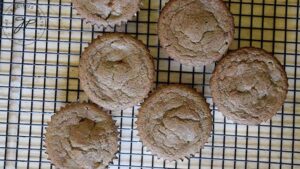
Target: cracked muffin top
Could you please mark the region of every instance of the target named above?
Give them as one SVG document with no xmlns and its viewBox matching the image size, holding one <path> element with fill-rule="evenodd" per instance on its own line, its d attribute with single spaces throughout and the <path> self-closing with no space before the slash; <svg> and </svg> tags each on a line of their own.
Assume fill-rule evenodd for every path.
<svg viewBox="0 0 300 169">
<path fill-rule="evenodd" d="M 70 104 L 63 108 L 53 116 L 48 124 L 45 141 L 46 153 L 48 154 L 48 158 L 57 168 L 64 169 L 102 169 L 106 168 L 116 155 L 118 148 L 118 135 L 117 127 L 111 116 L 97 107 L 96 105 L 84 103 L 85 104 Z"/>
<path fill-rule="evenodd" d="M 222 0 L 170 0 L 163 9 L 160 16 L 158 26 L 158 32 L 162 47 L 166 49 L 167 53 L 174 59 L 182 64 L 194 66 L 205 65 L 210 64 L 220 59 L 226 52 L 233 39 L 234 33 L 234 24 L 232 15 Z"/>
<path fill-rule="evenodd" d="M 77 11 L 87 22 L 101 26 L 107 27 L 108 26 L 120 25 L 122 22 L 126 22 L 132 18 L 140 9 L 141 4 L 142 6 L 141 0 L 72 0 L 74 7 Z"/>
<path fill-rule="evenodd" d="M 287 94 L 288 86 L 287 76 L 282 66 L 278 60 L 270 54 L 261 49 L 255 48 L 241 48 L 241 49 L 231 52 L 220 61 L 213 73 L 211 80 L 211 88 L 213 100 L 216 104 L 221 112 L 227 117 L 235 122 L 242 124 L 258 124 L 266 121 L 276 114 L 283 104 Z"/>
<path fill-rule="evenodd" d="M 90 100 L 107 110 L 124 110 L 142 102 L 152 88 L 154 76 L 154 65 L 153 58 L 143 43 L 128 35 L 117 33 L 107 33 L 95 40 L 86 48 L 81 57 L 79 69 L 79 77 L 83 88 Z"/>
<path fill-rule="evenodd" d="M 204 98 L 197 92 L 193 89 L 182 85 L 170 85 L 159 89 L 152 93 L 149 98 L 147 98 L 140 108 L 137 120 L 137 127 L 141 140 L 144 144 L 151 152 L 159 157 L 170 161 L 182 159 L 198 152 L 208 140 L 212 129 L 212 120 L 209 107 Z"/>
</svg>

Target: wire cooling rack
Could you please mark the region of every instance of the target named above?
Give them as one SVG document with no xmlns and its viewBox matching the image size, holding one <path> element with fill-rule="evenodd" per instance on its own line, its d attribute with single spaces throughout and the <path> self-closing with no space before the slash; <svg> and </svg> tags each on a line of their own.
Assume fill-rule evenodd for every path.
<svg viewBox="0 0 300 169">
<path fill-rule="evenodd" d="M 214 125 L 211 137 L 203 150 L 188 160 L 173 162 L 166 162 L 151 155 L 138 139 L 135 123 L 138 106 L 121 112 L 112 112 L 113 118 L 118 121 L 121 138 L 118 159 L 114 160 L 110 168 L 204 168 L 216 168 L 281 169 L 300 168 L 300 62 L 298 58 L 300 54 L 299 31 L 300 7 L 299 0 L 227 0 L 226 2 L 234 16 L 236 28 L 235 33 L 235 40 L 230 49 L 234 49 L 245 46 L 254 46 L 263 48 L 274 53 L 284 66 L 287 72 L 289 81 L 289 90 L 287 99 L 283 107 L 272 120 L 257 126 L 237 125 L 226 119 L 216 109 L 212 102 L 210 93 L 209 82 L 214 65 L 194 68 L 183 66 L 170 59 L 160 47 L 157 35 L 157 22 L 160 10 L 167 1 L 160 0 L 143 0 L 144 6 L 134 19 L 125 25 L 109 29 L 100 29 L 84 23 L 72 8 L 71 0 L 1 0 L 0 5 L 0 23 L 1 29 L 0 52 L 0 167 L 9 169 L 16 168 L 54 168 L 47 159 L 43 145 L 43 138 L 50 116 L 62 106 L 69 102 L 86 101 L 87 97 L 80 88 L 78 77 L 78 66 L 80 54 L 92 39 L 103 32 L 110 32 L 114 31 L 125 32 L 143 41 L 148 47 L 155 58 L 156 70 L 156 84 L 182 83 L 198 89 L 204 94 L 212 109 Z"/>
</svg>

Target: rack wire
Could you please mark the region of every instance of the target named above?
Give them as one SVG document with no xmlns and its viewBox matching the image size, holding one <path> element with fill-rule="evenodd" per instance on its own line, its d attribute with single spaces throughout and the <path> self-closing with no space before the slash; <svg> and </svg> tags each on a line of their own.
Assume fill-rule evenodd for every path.
<svg viewBox="0 0 300 169">
<path fill-rule="evenodd" d="M 235 49 L 245 46 L 253 46 L 263 48 L 275 55 L 285 67 L 288 75 L 289 85 L 288 97 L 283 107 L 272 120 L 256 126 L 237 125 L 224 118 L 212 102 L 209 85 L 209 80 L 215 65 L 203 67 L 189 67 L 181 65 L 171 59 L 160 46 L 157 35 L 157 21 L 160 10 L 167 0 L 143 0 L 144 6 L 134 19 L 126 24 L 119 27 L 104 29 L 85 24 L 72 8 L 71 0 L 1 0 L 0 5 L 0 149 L 0 167 L 9 169 L 14 168 L 54 168 L 48 160 L 43 146 L 44 132 L 51 115 L 63 105 L 70 102 L 86 101 L 87 97 L 80 88 L 78 77 L 78 66 L 80 55 L 89 42 L 98 35 L 104 32 L 125 32 L 143 41 L 148 47 L 155 58 L 156 72 L 156 85 L 178 83 L 189 85 L 201 91 L 211 105 L 214 125 L 211 138 L 202 150 L 192 158 L 175 162 L 168 162 L 151 155 L 138 139 L 135 123 L 139 106 L 119 112 L 112 112 L 113 118 L 118 121 L 121 138 L 118 159 L 114 160 L 110 168 L 180 168 L 184 169 L 209 168 L 245 168 L 300 169 L 300 62 L 298 58 L 300 54 L 299 15 L 300 5 L 298 0 L 227 0 L 226 2 L 235 19 L 235 40 L 229 49 Z"/>
</svg>

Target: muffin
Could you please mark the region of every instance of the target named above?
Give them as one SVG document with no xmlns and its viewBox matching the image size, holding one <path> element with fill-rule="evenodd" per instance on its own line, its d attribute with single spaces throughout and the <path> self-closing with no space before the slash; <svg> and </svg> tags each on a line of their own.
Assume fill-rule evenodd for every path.
<svg viewBox="0 0 300 169">
<path fill-rule="evenodd" d="M 91 101 L 97 104 L 107 110 L 113 110 L 115 111 L 122 110 L 129 108 L 142 102 L 152 88 L 153 87 L 154 73 L 154 65 L 153 58 L 143 43 L 128 35 L 117 33 L 107 33 L 96 39 L 86 48 L 81 57 L 79 69 L 79 77 L 83 89 Z"/>
<path fill-rule="evenodd" d="M 136 123 L 140 138 L 146 147 L 154 154 L 161 158 L 171 161 L 189 157 L 200 150 L 209 139 L 212 128 L 212 118 L 210 112 L 209 106 L 203 97 L 193 89 L 182 85 L 172 85 L 164 87 L 157 90 L 148 98 L 145 101 L 141 106 Z"/>
<path fill-rule="evenodd" d="M 120 25 L 122 22 L 126 22 L 132 18 L 140 9 L 141 4 L 142 6 L 141 0 L 117 0 L 119 1 L 113 0 L 72 0 L 74 8 L 77 10 L 78 14 L 82 17 L 88 22 L 92 24 L 96 24 L 96 25 L 105 27 L 110 26 Z"/>
<path fill-rule="evenodd" d="M 63 108 L 53 116 L 48 124 L 45 141 L 46 153 L 48 154 L 48 158 L 57 168 L 64 169 L 89 169 L 93 168 L 102 169 L 107 168 L 107 166 L 115 157 L 118 150 L 118 135 L 117 127 L 111 116 L 97 107 L 96 105 L 84 103 L 85 104 L 70 104 Z"/>
<path fill-rule="evenodd" d="M 213 100 L 216 104 L 220 112 L 221 112 L 227 117 L 237 123 L 251 125 L 262 123 L 272 118 L 281 107 L 286 99 L 288 88 L 288 82 L 286 73 L 279 61 L 273 56 L 262 49 L 254 48 L 242 48 L 231 52 L 220 61 L 213 72 L 211 80 L 211 89 Z"/>
<path fill-rule="evenodd" d="M 210 64 L 220 59 L 226 52 L 234 37 L 234 21 L 230 12 L 222 0 L 170 0 L 163 9 L 159 18 L 158 29 L 159 38 L 162 46 L 170 56 L 172 58 L 185 65 L 196 66 L 200 66 Z"/>
</svg>

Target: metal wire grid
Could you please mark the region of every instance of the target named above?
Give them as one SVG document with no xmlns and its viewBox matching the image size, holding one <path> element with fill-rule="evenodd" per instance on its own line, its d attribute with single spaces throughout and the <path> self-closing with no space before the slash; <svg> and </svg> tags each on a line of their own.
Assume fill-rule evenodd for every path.
<svg viewBox="0 0 300 169">
<path fill-rule="evenodd" d="M 160 0 L 143 0 L 144 7 L 137 15 L 134 20 L 123 26 L 110 29 L 101 29 L 85 24 L 72 8 L 71 0 L 26 0 L 22 1 L 10 0 L 0 1 L 0 38 L 0 166 L 4 168 L 54 168 L 47 159 L 43 145 L 44 130 L 51 115 L 63 105 L 69 102 L 86 101 L 87 97 L 80 88 L 78 77 L 78 66 L 80 54 L 91 40 L 103 32 L 117 31 L 131 34 L 144 42 L 148 47 L 155 58 L 156 68 L 156 84 L 182 83 L 198 89 L 203 93 L 211 105 L 214 122 L 212 136 L 203 150 L 188 160 L 173 162 L 167 162 L 157 158 L 146 151 L 136 134 L 135 122 L 138 111 L 138 106 L 121 112 L 112 112 L 113 117 L 118 121 L 121 137 L 120 152 L 110 168 L 270 168 L 295 168 L 300 168 L 300 105 L 299 62 L 297 58 L 299 54 L 299 0 L 284 1 L 280 0 L 230 0 L 226 1 L 235 18 L 236 29 L 234 42 L 230 49 L 234 49 L 245 46 L 254 46 L 263 48 L 273 53 L 284 65 L 288 74 L 289 82 L 289 90 L 288 97 L 281 111 L 270 121 L 257 126 L 247 126 L 235 124 L 225 119 L 216 109 L 211 100 L 209 85 L 209 81 L 214 65 L 193 68 L 180 65 L 168 57 L 160 48 L 156 29 L 159 12 L 166 1 Z"/>
</svg>

